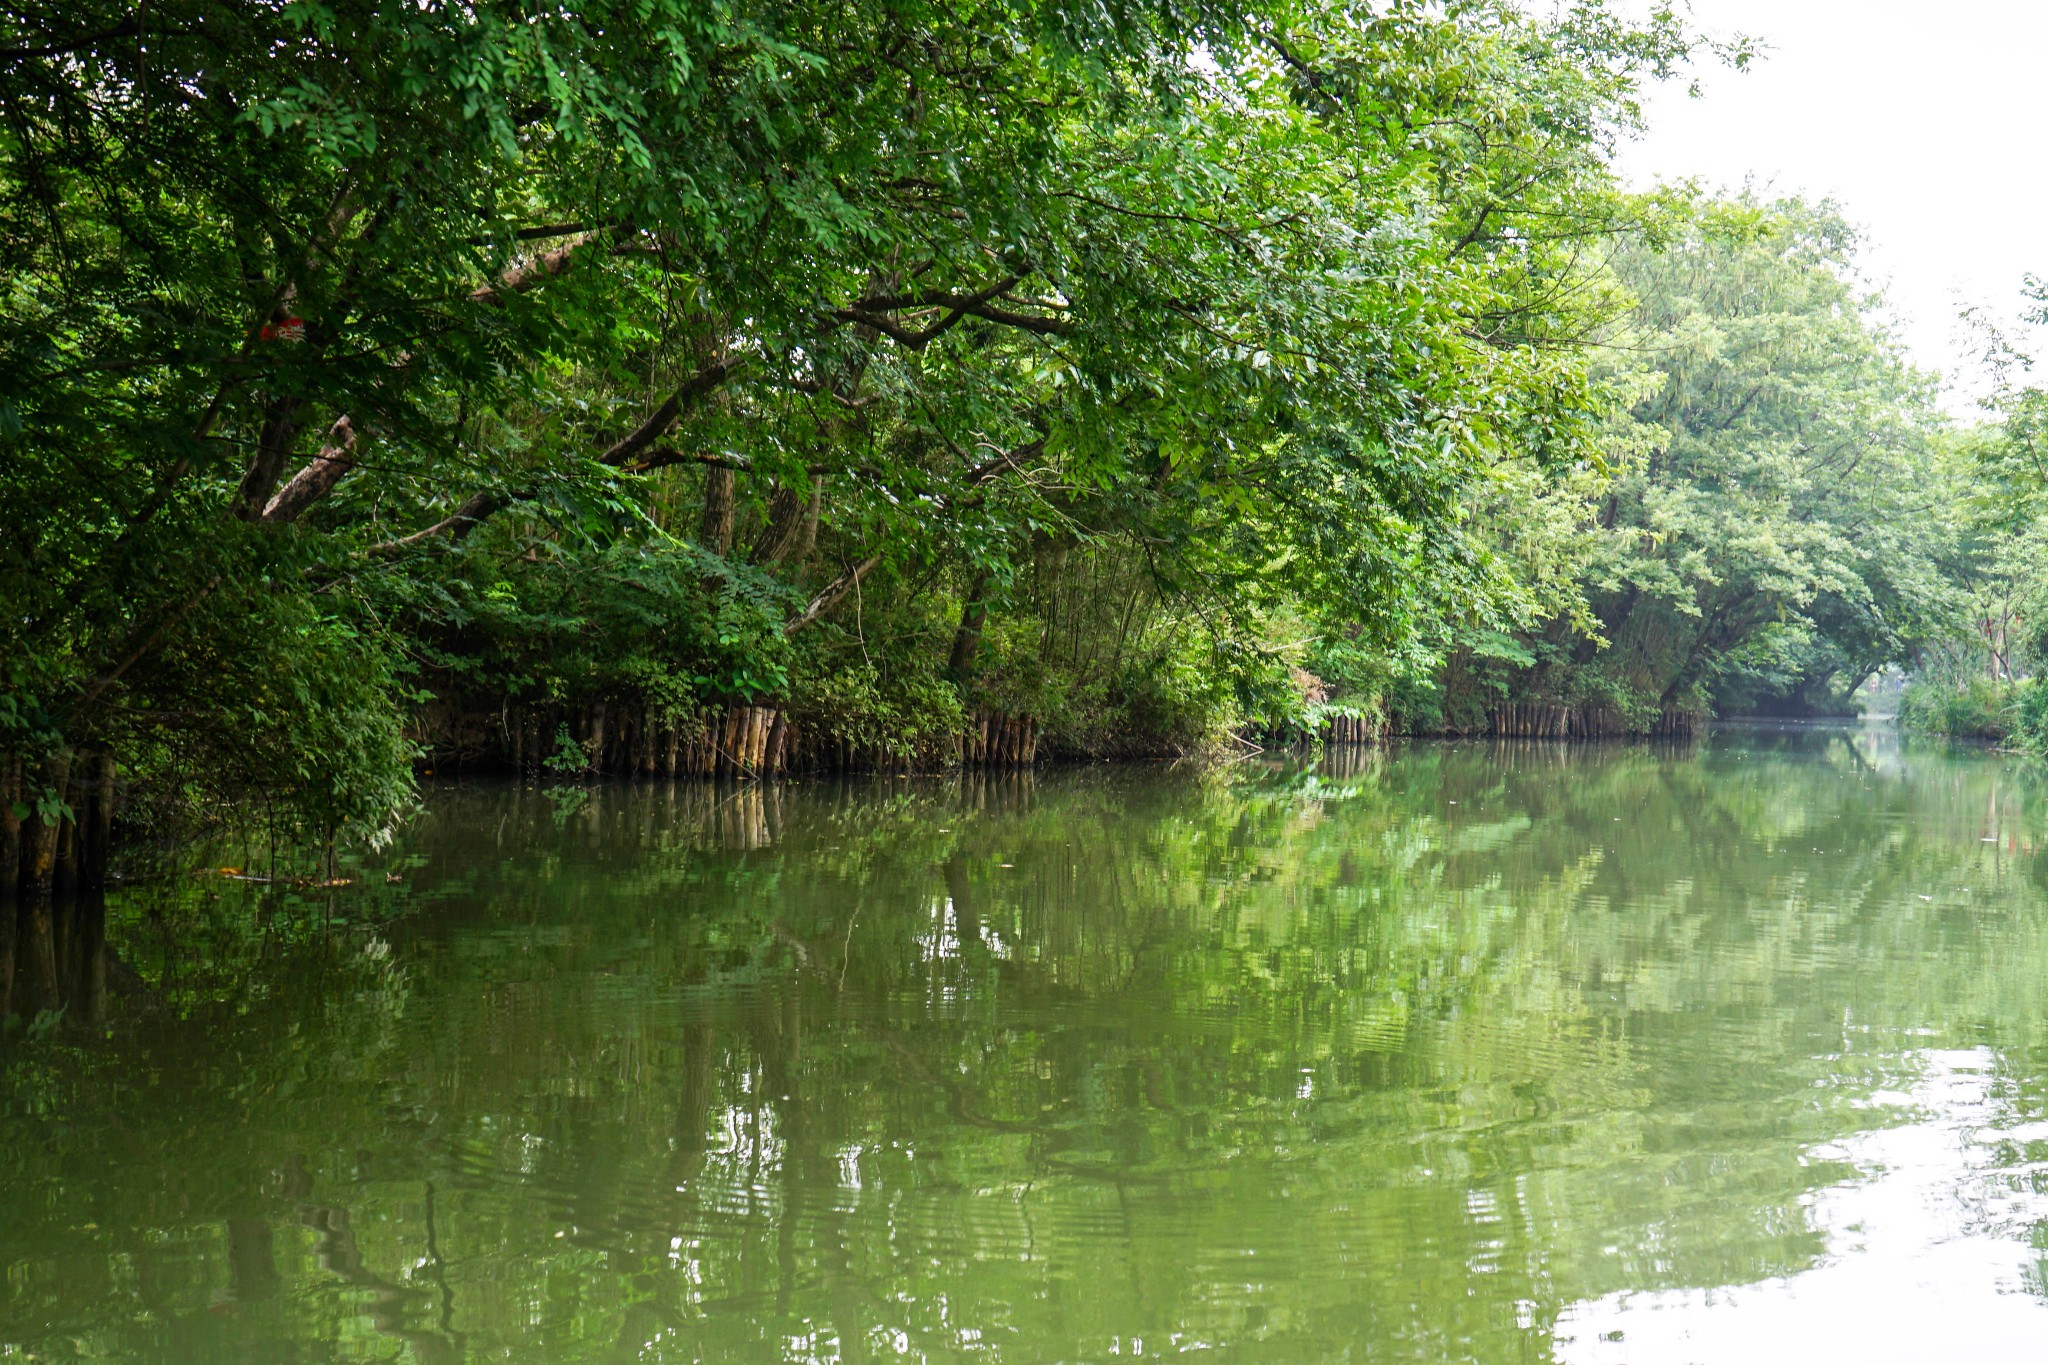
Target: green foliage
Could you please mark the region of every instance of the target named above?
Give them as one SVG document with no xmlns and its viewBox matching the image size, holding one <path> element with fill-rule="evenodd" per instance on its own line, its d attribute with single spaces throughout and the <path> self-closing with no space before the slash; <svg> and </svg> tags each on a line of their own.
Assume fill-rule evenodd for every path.
<svg viewBox="0 0 2048 1365">
<path fill-rule="evenodd" d="M 2021 701 L 2039 688 L 2029 684 L 2024 688 L 1978 675 L 1963 682 L 1960 688 L 1946 684 L 1946 680 L 1918 679 L 1906 688 L 1899 703 L 1898 722 L 1902 727 L 1926 734 L 1955 738 L 2000 741 L 2014 733 Z"/>
<path fill-rule="evenodd" d="M 2040 672 L 2048 660 L 2048 556 L 2048 467 L 2042 460 L 2044 433 L 2048 433 L 2048 396 L 2034 376 L 2040 329 L 2048 323 L 2048 286 L 2030 278 L 2023 326 L 2018 332 L 2005 332 L 1978 319 L 1993 379 L 1985 422 L 1958 435 L 1957 450 L 1974 474 L 1971 496 L 1965 501 L 1968 604 L 1953 618 L 1943 654 L 1933 661 L 1949 676 L 1928 679 L 1932 685 L 1981 682 L 2010 695 L 1998 718 L 2013 742 L 2037 753 L 2048 753 L 2048 689 Z"/>
<path fill-rule="evenodd" d="M 2039 755 L 2048 755 L 2048 680 L 2037 677 L 2019 686 L 2012 710 L 2016 737 L 2030 750 Z"/>
<path fill-rule="evenodd" d="M 1462 699 L 1461 715 L 1438 707 L 1443 725 L 1468 729 L 1497 699 L 1604 708 L 1645 729 L 1664 711 L 1768 711 L 1840 715 L 1860 682 L 1945 633 L 1965 598 L 1967 463 L 1942 432 L 1930 379 L 1907 366 L 1855 274 L 1854 235 L 1831 206 L 1795 200 L 1766 202 L 1748 194 L 1672 205 L 1660 238 L 1631 235 L 1614 257 L 1617 277 L 1638 302 L 1611 338 L 1626 364 L 1610 380 L 1634 395 L 1608 477 L 1501 488 L 1483 522 L 1525 583 L 1548 585 L 1546 596 L 1510 630 L 1519 648 L 1500 650 L 1496 624 L 1454 620 L 1447 638 L 1446 703 Z"/>
<path fill-rule="evenodd" d="M 807 723 L 825 736 L 863 750 L 889 755 L 907 766 L 937 767 L 944 763 L 949 741 L 962 731 L 968 718 L 957 690 L 933 671 L 885 674 L 876 665 L 866 662 L 822 669 L 800 683 Z"/>
<path fill-rule="evenodd" d="M 590 756 L 573 738 L 566 723 L 559 723 L 553 741 L 553 749 L 542 761 L 542 766 L 546 771 L 561 776 L 581 774 L 589 769 L 591 762 Z"/>
<path fill-rule="evenodd" d="M 778 702 L 799 722 L 900 755 L 929 754 L 978 709 L 1039 717 L 1056 748 L 1200 747 L 1238 726 L 1302 726 L 1321 684 L 1296 677 L 1311 652 L 1345 653 L 1338 700 L 1370 706 L 1380 684 L 1446 653 L 1581 611 L 1568 563 L 1635 379 L 1597 366 L 1587 348 L 1629 304 L 1604 246 L 1681 235 L 1679 205 L 1622 193 L 1607 165 L 1641 90 L 1698 48 L 1667 13 L 1629 24 L 1591 3 L 1540 18 L 1505 0 L 1446 6 L 1027 0 L 963 24 L 944 7 L 583 2 L 549 10 L 306 0 L 260 9 L 184 0 L 137 13 L 92 0 L 9 11 L 0 143 L 1 654 L 10 662 L 8 747 L 105 745 L 148 779 L 260 794 L 309 829 L 368 829 L 405 802 L 412 734 L 512 705 L 619 703 L 672 718 L 723 702 Z"/>
</svg>

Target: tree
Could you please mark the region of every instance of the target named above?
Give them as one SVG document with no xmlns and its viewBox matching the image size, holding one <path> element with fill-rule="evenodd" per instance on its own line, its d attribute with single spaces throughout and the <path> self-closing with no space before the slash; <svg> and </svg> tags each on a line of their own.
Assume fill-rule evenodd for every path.
<svg viewBox="0 0 2048 1365">
<path fill-rule="evenodd" d="M 1931 381 L 1907 365 L 1854 274 L 1855 235 L 1831 206 L 1795 200 L 1763 202 L 1748 194 L 1706 203 L 1670 243 L 1635 242 L 1616 257 L 1616 273 L 1640 300 L 1616 349 L 1649 357 L 1652 388 L 1631 410 L 1644 445 L 1594 498 L 1577 572 L 1597 627 L 1578 632 L 1564 615 L 1529 641 L 1510 686 L 1516 696 L 1614 709 L 1623 724 L 1646 729 L 1659 714 L 1766 705 L 1832 710 L 1884 664 L 1905 661 L 1955 608 L 1960 560 L 1959 469 L 1939 435 Z"/>
<path fill-rule="evenodd" d="M 1202 622 L 1148 633 L 1182 658 L 1206 635 L 1203 689 L 1249 706 L 1283 657 L 1274 622 L 1338 623 L 1389 646 L 1412 635 L 1415 599 L 1509 590 L 1465 571 L 1464 490 L 1507 450 L 1557 470 L 1577 462 L 1609 396 L 1578 352 L 1598 278 L 1580 248 L 1633 211 L 1606 176 L 1608 141 L 1633 118 L 1633 90 L 1689 47 L 1669 15 L 1633 29 L 1589 5 L 1541 22 L 1504 3 L 1348 8 L 1018 4 L 964 22 L 946 7 L 904 3 L 849 19 L 838 7 L 579 4 L 532 23 L 524 10 L 301 1 L 253 12 L 195 1 L 166 11 L 29 7 L 8 19 L 0 238 L 14 288 L 0 322 L 3 505 L 22 534 L 8 552 L 9 751 L 32 769 L 74 750 L 179 768 L 211 790 L 263 787 L 318 829 L 373 825 L 405 792 L 405 738 L 425 693 L 629 690 L 651 704 L 776 696 L 799 676 L 831 691 L 853 643 L 882 692 L 916 693 L 946 665 L 969 702 L 1028 563 L 1106 560 L 1163 617 Z M 934 647 L 874 662 L 859 622 L 876 587 Z"/>
</svg>

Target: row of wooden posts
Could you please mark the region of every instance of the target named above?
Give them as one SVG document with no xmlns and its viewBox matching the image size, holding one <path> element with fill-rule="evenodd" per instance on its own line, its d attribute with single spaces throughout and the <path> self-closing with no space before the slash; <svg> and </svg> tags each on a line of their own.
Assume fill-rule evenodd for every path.
<svg viewBox="0 0 2048 1365">
<path fill-rule="evenodd" d="M 1572 709 L 1564 706 L 1533 704 L 1514 704 L 1499 708 L 1493 713 L 1491 732 L 1497 736 L 1525 738 L 1561 738 L 1571 733 Z"/>
<path fill-rule="evenodd" d="M 678 776 L 764 775 L 783 771 L 796 736 L 779 709 L 761 706 L 737 706 L 705 711 L 681 722 L 668 722 L 654 707 L 616 704 L 601 701 L 577 710 L 514 711 L 505 722 L 513 765 L 522 772 L 537 770 L 563 757 L 556 752 L 561 728 L 566 723 L 584 769 L 609 775 Z"/>
<path fill-rule="evenodd" d="M 960 740 L 955 757 L 957 762 L 967 766 L 1006 768 L 1031 766 L 1035 762 L 1039 738 L 1036 718 L 1028 716 L 1012 716 L 995 713 L 979 714 Z"/>
<path fill-rule="evenodd" d="M 889 771 L 918 766 L 898 753 L 793 722 L 781 708 L 754 704 L 712 708 L 677 722 L 651 706 L 598 702 L 582 708 L 512 708 L 499 717 L 501 746 L 479 741 L 474 755 L 455 748 L 450 760 L 459 765 L 499 749 L 521 773 L 565 766 L 605 775 L 650 776 L 758 777 L 808 771 Z M 982 712 L 950 744 L 943 761 L 970 767 L 1025 767 L 1035 763 L 1040 737 L 1034 717 Z M 575 753 L 566 760 L 559 751 L 562 728 L 566 727 Z"/>
<path fill-rule="evenodd" d="M 1340 714 L 1329 717 L 1322 737 L 1325 744 L 1344 745 L 1367 745 L 1379 743 L 1384 737 L 1383 724 L 1375 718 Z"/>
<path fill-rule="evenodd" d="M 1608 738 L 1642 734 L 1658 737 L 1689 737 L 1697 732 L 1702 718 L 1695 712 L 1672 708 L 1661 711 L 1647 729 L 1634 724 L 1617 708 L 1592 705 L 1574 708 L 1561 705 L 1534 703 L 1520 703 L 1500 707 L 1492 713 L 1490 731 L 1493 735 L 1510 738 Z"/>
<path fill-rule="evenodd" d="M 1373 717 L 1336 714 L 1325 716 L 1319 726 L 1311 731 L 1277 729 L 1252 732 L 1251 739 L 1268 748 L 1287 748 L 1316 743 L 1328 746 L 1377 745 L 1387 737 L 1384 722 Z"/>
<path fill-rule="evenodd" d="M 649 707 L 596 704 L 583 709 L 513 709 L 501 715 L 502 754 L 521 772 L 542 771 L 555 758 L 571 769 L 613 776 L 724 777 L 755 778 L 799 771 L 901 771 L 917 767 L 898 754 L 793 724 L 779 707 L 739 705 L 709 710 L 676 725 Z M 66 750 L 43 760 L 0 754 L 0 900 L 102 889 L 106 885 L 118 791 L 116 762 L 110 752 Z M 1039 735 L 1035 718 L 984 713 L 954 740 L 946 759 L 965 767 L 998 769 L 1030 767 L 1036 760 Z M 557 753 L 562 726 L 570 728 L 574 758 Z"/>
<path fill-rule="evenodd" d="M 19 893 L 31 896 L 104 887 L 107 878 L 116 794 L 116 769 L 112 755 L 104 751 L 72 752 L 67 750 L 40 761 L 25 761 L 14 755 L 0 755 L 0 899 Z M 44 799 L 53 793 L 60 803 L 52 810 Z"/>
</svg>

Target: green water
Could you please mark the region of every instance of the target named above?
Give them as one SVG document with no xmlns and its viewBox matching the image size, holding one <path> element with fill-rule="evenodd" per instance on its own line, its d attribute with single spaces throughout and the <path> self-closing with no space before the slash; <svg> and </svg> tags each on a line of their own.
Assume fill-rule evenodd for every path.
<svg viewBox="0 0 2048 1365">
<path fill-rule="evenodd" d="M 612 786 L 581 806 L 506 786 L 451 786 L 357 885 L 333 893 L 187 876 L 123 893 L 107 908 L 105 989 L 83 988 L 62 1017 L 0 1051 L 0 1360 L 516 1362 L 1208 1359 L 1483 1362 L 2035 1361 L 2048 1349 L 2048 781 L 2012 759 L 1900 747 L 1880 731 L 1723 733 L 1702 749 L 1428 746 L 1315 768 L 1246 765 L 1221 773 L 1096 768 L 1031 777 L 791 785 L 779 790 Z M 91 928 L 66 929 L 63 970 L 90 983 Z"/>
</svg>

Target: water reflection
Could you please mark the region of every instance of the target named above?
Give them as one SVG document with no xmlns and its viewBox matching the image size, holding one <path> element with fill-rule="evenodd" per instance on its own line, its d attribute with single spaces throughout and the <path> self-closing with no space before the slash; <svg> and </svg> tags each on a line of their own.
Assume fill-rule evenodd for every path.
<svg viewBox="0 0 2048 1365">
<path fill-rule="evenodd" d="M 178 1360 L 802 1360 L 1155 1358 L 1207 1347 L 1249 1359 L 1576 1361 L 1793 1358 L 1760 1339 L 1917 1295 L 2042 1330 L 2038 1174 L 2048 1157 L 2048 945 L 2040 788 L 2001 758 L 1905 750 L 1876 733 L 1754 732 L 1693 748 L 1445 745 L 1212 773 L 1118 770 L 771 787 L 615 786 L 578 798 L 510 788 L 446 789 L 392 857 L 340 892 L 189 878 L 111 904 L 95 1026 L 13 1044 L 0 1086 L 0 1355 Z"/>
<path fill-rule="evenodd" d="M 89 1034 L 105 1025 L 107 1003 L 106 917 L 104 900 L 96 894 L 77 898 L 0 901 L 0 1021 L 19 1020 L 22 1027 L 41 1033 L 59 1027 Z"/>
<path fill-rule="evenodd" d="M 2024 1361 L 2040 1356 L 2043 1327 L 2038 1229 L 2048 1229 L 2048 1189 L 2040 1188 L 2040 1163 L 2016 1159 L 2015 1146 L 2037 1144 L 2048 1126 L 2022 1119 L 2000 1095 L 1998 1055 L 1981 1049 L 1928 1051 L 1919 1058 L 1923 1073 L 1907 1090 L 1873 1096 L 1873 1105 L 1909 1116 L 1895 1126 L 1862 1132 L 1821 1149 L 1827 1157 L 1849 1163 L 1858 1177 L 1817 1190 L 1806 1200 L 1806 1218 L 1824 1240 L 1826 1254 L 1798 1273 L 1732 1286 L 1615 1294 L 1570 1307 L 1561 1317 L 1556 1354 L 1561 1362 L 1847 1360 L 1869 1365 L 1947 1360 Z"/>
</svg>

